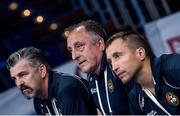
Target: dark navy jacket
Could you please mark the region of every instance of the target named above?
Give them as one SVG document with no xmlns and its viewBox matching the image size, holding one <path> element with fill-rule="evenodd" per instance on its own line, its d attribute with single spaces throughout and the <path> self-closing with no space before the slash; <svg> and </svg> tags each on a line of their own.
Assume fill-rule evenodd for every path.
<svg viewBox="0 0 180 116">
<path fill-rule="evenodd" d="M 99 90 L 99 91 L 101 98 L 103 108 L 105 113 L 108 114 L 112 114 L 116 115 L 121 114 L 130 114 L 130 112 L 128 102 L 128 97 L 123 84 L 119 78 L 116 78 L 110 66 L 106 61 L 106 58 L 104 54 L 102 61 L 101 70 L 100 75 L 93 74 L 89 74 L 88 77 L 89 88 L 93 97 L 94 100 L 97 108 L 101 110 L 101 111 L 102 113 L 102 109 L 100 107 L 100 106 L 97 94 L 97 88 L 95 83 L 96 79 L 98 84 Z M 109 100 L 112 111 L 112 113 L 110 113 L 108 106 L 106 95 L 105 84 L 104 71 L 107 66 L 107 84 Z"/>
<path fill-rule="evenodd" d="M 155 88 L 156 98 L 159 102 L 169 114 L 171 114 L 175 115 L 180 114 L 180 54 L 172 54 L 170 55 L 163 55 L 159 58 L 156 58 L 152 63 L 152 69 L 155 83 Z M 145 92 L 144 92 L 139 84 L 136 84 L 136 85 L 131 91 L 129 95 L 130 102 L 130 106 L 132 114 L 147 114 L 154 115 L 167 114 L 152 101 Z"/>
<path fill-rule="evenodd" d="M 96 114 L 96 108 L 95 106 L 91 106 L 90 96 L 88 91 L 85 85 L 76 77 L 72 75 L 62 74 L 64 73 L 58 73 L 52 72 L 50 75 L 49 81 L 48 92 L 48 98 L 47 100 L 43 100 L 39 98 L 34 98 L 34 103 L 35 109 L 39 115 L 40 114 L 57 115 L 59 112 L 59 114 L 68 115 L 81 115 L 81 114 L 85 115 Z"/>
</svg>

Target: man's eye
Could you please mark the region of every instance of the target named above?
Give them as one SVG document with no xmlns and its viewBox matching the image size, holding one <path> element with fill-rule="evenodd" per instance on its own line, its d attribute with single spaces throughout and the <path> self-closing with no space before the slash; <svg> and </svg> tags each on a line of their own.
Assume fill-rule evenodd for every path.
<svg viewBox="0 0 180 116">
<path fill-rule="evenodd" d="M 23 77 L 29 74 L 25 72 L 23 73 L 21 73 L 20 72 L 19 77 Z"/>
<path fill-rule="evenodd" d="M 69 51 L 67 52 L 72 53 L 72 50 L 70 49 L 67 50 Z"/>
<path fill-rule="evenodd" d="M 120 56 L 117 54 L 113 56 L 115 57 L 113 58 L 118 58 Z"/>
<path fill-rule="evenodd" d="M 12 80 L 15 81 L 17 79 L 14 77 L 12 77 Z"/>
<path fill-rule="evenodd" d="M 83 49 L 85 44 L 81 43 L 82 44 L 77 44 L 76 43 L 75 48 L 81 50 Z"/>
<path fill-rule="evenodd" d="M 79 48 L 83 45 L 82 44 L 78 44 L 74 47 Z"/>
<path fill-rule="evenodd" d="M 72 53 L 72 49 L 71 48 L 67 48 L 68 52 L 71 53 Z"/>
<path fill-rule="evenodd" d="M 115 53 L 113 56 L 115 59 L 119 58 L 123 55 L 120 53 Z"/>
</svg>

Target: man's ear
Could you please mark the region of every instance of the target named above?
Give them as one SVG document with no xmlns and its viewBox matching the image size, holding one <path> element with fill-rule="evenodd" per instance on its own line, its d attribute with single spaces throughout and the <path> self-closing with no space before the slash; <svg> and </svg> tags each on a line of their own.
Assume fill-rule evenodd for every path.
<svg viewBox="0 0 180 116">
<path fill-rule="evenodd" d="M 105 48 L 105 44 L 103 39 L 99 39 L 97 43 L 101 50 L 104 51 Z"/>
<path fill-rule="evenodd" d="M 138 58 L 142 61 L 146 58 L 146 52 L 144 48 L 142 47 L 138 47 L 140 48 L 136 49 L 136 54 Z"/>
<path fill-rule="evenodd" d="M 41 75 L 41 78 L 45 78 L 47 71 L 47 69 L 45 65 L 43 64 L 42 63 L 39 67 L 39 71 Z"/>
</svg>

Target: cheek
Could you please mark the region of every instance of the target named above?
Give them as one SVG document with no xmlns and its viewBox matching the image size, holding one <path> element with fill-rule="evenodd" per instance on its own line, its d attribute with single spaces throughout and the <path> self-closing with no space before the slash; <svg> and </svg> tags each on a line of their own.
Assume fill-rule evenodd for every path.
<svg viewBox="0 0 180 116">
<path fill-rule="evenodd" d="M 134 59 L 129 65 L 129 70 L 130 68 L 131 72 L 136 73 L 140 66 L 140 63 Z"/>
<path fill-rule="evenodd" d="M 31 83 L 36 83 L 40 78 L 40 74 L 36 72 L 32 75 L 31 76 L 31 81 L 30 79 Z"/>
<path fill-rule="evenodd" d="M 41 85 L 41 77 L 39 75 L 35 75 L 31 81 L 31 83 L 32 87 L 37 88 L 37 86 Z"/>
<path fill-rule="evenodd" d="M 121 69 L 128 70 L 130 70 L 131 69 L 133 64 L 131 59 L 127 58 L 121 58 L 121 59 L 115 62 L 114 61 L 114 65 L 117 65 L 121 67 Z"/>
<path fill-rule="evenodd" d="M 91 60 L 95 59 L 96 56 L 95 51 L 94 51 L 90 49 L 88 51 L 87 49 L 84 53 L 84 55 L 87 59 Z"/>
<path fill-rule="evenodd" d="M 91 63 L 93 63 L 99 60 L 99 56 L 100 58 L 102 54 L 101 55 L 101 51 L 96 47 L 92 46 L 91 47 L 87 47 L 84 51 L 83 53 L 85 58 L 87 59 L 85 60 L 87 60 Z"/>
<path fill-rule="evenodd" d="M 128 65 L 129 64 L 131 60 L 129 58 L 123 57 L 125 58 L 122 58 L 115 63 L 117 63 L 123 65 Z"/>
<path fill-rule="evenodd" d="M 32 75 L 28 75 L 25 77 L 23 77 L 23 81 L 28 85 L 29 85 L 29 82 L 30 84 L 33 78 Z"/>
</svg>

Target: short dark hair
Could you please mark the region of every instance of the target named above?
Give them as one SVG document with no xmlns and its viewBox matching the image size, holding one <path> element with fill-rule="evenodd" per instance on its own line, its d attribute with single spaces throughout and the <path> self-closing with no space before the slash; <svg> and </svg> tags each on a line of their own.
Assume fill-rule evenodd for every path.
<svg viewBox="0 0 180 116">
<path fill-rule="evenodd" d="M 145 39 L 142 35 L 137 32 L 133 31 L 122 31 L 117 33 L 116 33 L 109 38 L 106 43 L 106 49 L 114 40 L 119 39 L 120 39 L 127 43 L 127 46 L 131 49 L 138 49 L 136 48 L 143 47 L 145 49 L 146 53 L 146 54 L 149 58 L 152 54 L 152 52 L 149 44 L 147 40 L 148 39 Z"/>
<path fill-rule="evenodd" d="M 17 64 L 19 60 L 20 61 L 22 59 L 26 59 L 29 63 L 29 65 L 35 68 L 38 68 L 40 64 L 44 64 L 49 72 L 51 69 L 51 68 L 47 62 L 46 63 L 45 57 L 40 49 L 33 47 L 25 47 L 25 48 L 17 50 L 17 51 L 11 54 L 7 60 L 7 67 L 10 71 L 10 67 L 11 68 Z"/>
<path fill-rule="evenodd" d="M 85 20 L 87 21 L 83 21 L 79 23 L 73 25 L 66 28 L 64 32 L 65 37 L 67 37 L 69 33 L 70 33 L 77 28 L 81 26 L 84 26 L 85 27 L 85 31 L 88 33 L 92 33 L 97 35 L 101 37 L 105 42 L 107 39 L 107 35 L 105 31 L 102 26 L 98 24 L 99 23 L 93 20 Z"/>
</svg>

